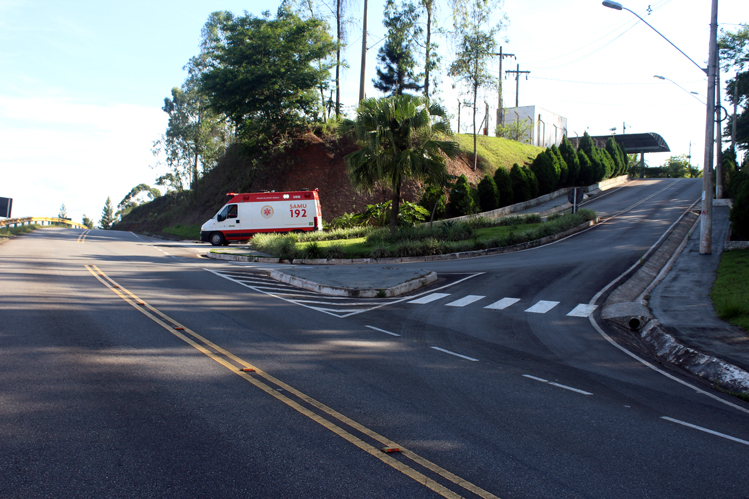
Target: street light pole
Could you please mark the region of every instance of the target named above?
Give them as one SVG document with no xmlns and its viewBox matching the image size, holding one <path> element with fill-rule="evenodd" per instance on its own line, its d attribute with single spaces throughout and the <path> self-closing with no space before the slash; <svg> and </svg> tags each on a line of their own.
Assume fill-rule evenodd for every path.
<svg viewBox="0 0 749 499">
<path fill-rule="evenodd" d="M 700 243 L 700 254 L 710 255 L 712 243 L 712 216 L 713 194 L 712 169 L 713 149 L 714 140 L 713 129 L 715 121 L 715 93 L 717 53 L 717 22 L 718 0 L 712 0 L 711 12 L 710 39 L 708 61 L 708 80 L 704 162 L 703 167 L 703 192 L 701 216 Z"/>
<path fill-rule="evenodd" d="M 670 44 L 702 71 L 707 74 L 708 83 L 703 174 L 703 184 L 700 237 L 700 254 L 711 254 L 712 238 L 712 209 L 713 191 L 712 172 L 714 145 L 713 128 L 715 121 L 715 93 L 717 53 L 717 20 L 718 0 L 712 0 L 708 64 L 707 69 L 703 68 L 635 12 L 624 7 L 618 2 L 611 0 L 604 0 L 601 5 L 616 10 L 625 10 L 633 14 Z"/>
</svg>

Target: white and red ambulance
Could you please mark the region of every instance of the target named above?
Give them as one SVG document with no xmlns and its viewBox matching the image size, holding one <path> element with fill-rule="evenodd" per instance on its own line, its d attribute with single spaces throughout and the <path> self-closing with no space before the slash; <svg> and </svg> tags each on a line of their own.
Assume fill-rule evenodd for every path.
<svg viewBox="0 0 749 499">
<path fill-rule="evenodd" d="M 201 227 L 201 241 L 208 242 L 216 246 L 228 244 L 232 241 L 247 240 L 257 233 L 266 232 L 281 232 L 322 230 L 323 225 L 318 190 L 312 191 L 245 193 L 227 193 L 232 197 L 229 202 L 220 209 L 216 215 Z"/>
</svg>

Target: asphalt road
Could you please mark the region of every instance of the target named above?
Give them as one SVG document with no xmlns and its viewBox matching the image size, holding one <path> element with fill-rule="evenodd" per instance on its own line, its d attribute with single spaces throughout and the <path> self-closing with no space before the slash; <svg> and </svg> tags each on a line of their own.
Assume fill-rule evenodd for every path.
<svg viewBox="0 0 749 499">
<path fill-rule="evenodd" d="M 266 265 L 225 263 L 200 258 L 207 245 L 157 241 L 122 232 L 43 229 L 0 245 L 0 497 L 339 497 L 662 498 L 749 498 L 744 478 L 749 460 L 749 405 L 657 366 L 647 366 L 608 341 L 595 327 L 597 311 L 566 315 L 591 303 L 597 293 L 639 259 L 700 193 L 701 181 L 665 179 L 635 183 L 587 204 L 610 220 L 589 231 L 545 247 L 498 256 L 424 264 L 442 276 L 433 286 L 403 299 L 346 301 L 307 295 L 290 298 L 264 276 Z M 601 324 L 603 334 L 616 335 Z"/>
</svg>

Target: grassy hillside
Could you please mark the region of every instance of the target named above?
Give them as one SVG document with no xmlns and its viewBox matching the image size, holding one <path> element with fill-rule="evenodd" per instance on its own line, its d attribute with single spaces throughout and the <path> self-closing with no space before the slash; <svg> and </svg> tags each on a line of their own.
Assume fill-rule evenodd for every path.
<svg viewBox="0 0 749 499">
<path fill-rule="evenodd" d="M 355 150 L 355 145 L 348 139 L 326 134 L 308 133 L 270 151 L 235 144 L 229 147 L 217 166 L 200 179 L 195 191 L 170 192 L 155 200 L 136 207 L 119 222 L 114 225 L 113 229 L 155 234 L 175 238 L 196 237 L 201 224 L 210 218 L 227 200 L 226 192 L 260 192 L 268 190 L 283 191 L 319 188 L 324 220 L 329 221 L 345 213 L 355 213 L 363 211 L 366 205 L 390 200 L 389 189 L 381 189 L 370 195 L 355 192 L 348 179 L 344 157 Z M 473 172 L 473 140 L 471 135 L 454 135 L 463 152 L 460 157 L 448 162 L 448 171 L 453 175 L 465 174 L 474 186 L 487 174 L 492 174 L 499 167 L 510 169 L 513 163 L 523 164 L 532 161 L 543 149 L 501 138 L 478 136 L 479 167 Z M 402 187 L 402 198 L 415 203 L 420 198 L 421 187 L 420 183 L 409 181 Z"/>
<path fill-rule="evenodd" d="M 497 168 L 502 167 L 509 170 L 515 162 L 522 166 L 528 164 L 541 152 L 546 149 L 502 138 L 480 135 L 477 138 L 477 151 L 479 167 L 485 174 L 492 174 Z M 461 149 L 472 166 L 473 150 L 473 134 L 457 134 L 453 137 L 460 145 Z"/>
</svg>

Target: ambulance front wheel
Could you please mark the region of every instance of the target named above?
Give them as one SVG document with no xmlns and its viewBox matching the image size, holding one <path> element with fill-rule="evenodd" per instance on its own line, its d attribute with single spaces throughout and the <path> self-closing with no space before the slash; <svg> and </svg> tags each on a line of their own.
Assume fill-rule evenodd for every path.
<svg viewBox="0 0 749 499">
<path fill-rule="evenodd" d="M 221 246 L 225 244 L 226 244 L 225 238 L 224 237 L 222 233 L 219 232 L 215 232 L 211 234 L 210 239 L 211 244 L 215 246 Z"/>
</svg>

